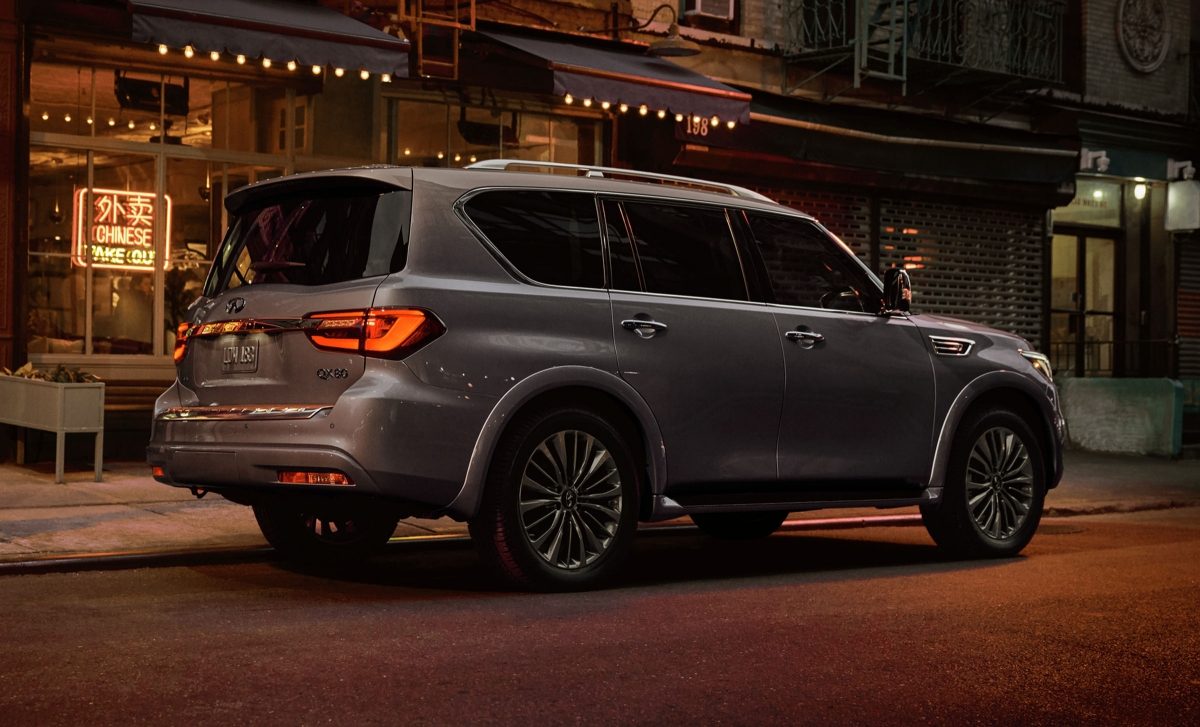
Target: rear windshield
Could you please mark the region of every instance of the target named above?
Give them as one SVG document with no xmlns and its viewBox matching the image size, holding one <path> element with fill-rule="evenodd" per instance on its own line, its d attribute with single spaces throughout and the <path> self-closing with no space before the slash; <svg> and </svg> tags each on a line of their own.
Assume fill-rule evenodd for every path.
<svg viewBox="0 0 1200 727">
<path fill-rule="evenodd" d="M 230 226 L 205 285 L 204 295 L 211 297 L 240 286 L 279 283 L 298 285 L 322 285 L 387 274 L 401 270 L 406 263 L 411 201 L 411 192 L 393 191 L 382 194 L 378 193 L 292 197 L 244 212 L 230 219 Z"/>
</svg>

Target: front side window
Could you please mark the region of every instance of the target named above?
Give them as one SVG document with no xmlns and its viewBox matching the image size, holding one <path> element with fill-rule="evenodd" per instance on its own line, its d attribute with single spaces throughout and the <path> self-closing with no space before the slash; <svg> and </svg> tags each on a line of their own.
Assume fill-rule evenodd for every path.
<svg viewBox="0 0 1200 727">
<path fill-rule="evenodd" d="M 244 212 L 233 219 L 205 288 L 205 294 L 210 297 L 239 286 L 278 283 L 298 285 L 323 285 L 398 272 L 407 261 L 407 228 L 410 216 L 411 192 L 395 191 L 382 194 L 374 193 L 333 194 L 319 197 L 293 196 Z"/>
<path fill-rule="evenodd" d="M 477 194 L 465 203 L 464 210 L 467 216 L 499 251 L 520 273 L 537 282 L 555 285 L 600 288 L 604 286 L 603 261 L 595 199 L 591 194 L 537 190 L 498 190 Z"/>
<path fill-rule="evenodd" d="M 647 292 L 735 300 L 747 300 L 748 296 L 733 236 L 723 209 L 644 202 L 624 202 L 623 206 L 631 229 L 633 243 Z"/>
<path fill-rule="evenodd" d="M 878 290 L 866 273 L 850 255 L 816 225 L 798 218 L 751 212 L 747 216 L 748 223 L 762 258 L 776 303 L 796 306 L 858 312 L 877 312 L 880 305 Z"/>
</svg>

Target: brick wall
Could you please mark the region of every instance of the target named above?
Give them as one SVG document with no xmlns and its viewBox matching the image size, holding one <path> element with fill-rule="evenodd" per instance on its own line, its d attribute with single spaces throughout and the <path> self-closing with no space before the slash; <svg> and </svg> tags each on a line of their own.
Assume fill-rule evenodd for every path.
<svg viewBox="0 0 1200 727">
<path fill-rule="evenodd" d="M 784 5 L 783 0 L 735 0 L 738 7 L 739 27 L 735 29 L 736 35 L 768 41 L 768 46 L 777 44 L 783 45 L 785 40 Z M 638 22 L 645 22 L 656 7 L 662 4 L 662 0 L 632 0 L 633 15 Z M 655 19 L 662 22 L 669 22 L 669 13 L 663 12 Z M 682 16 L 683 2 L 676 0 L 670 4 L 678 9 Z"/>
<path fill-rule="evenodd" d="M 1171 114 L 1186 113 L 1189 78 L 1188 59 L 1190 19 L 1190 0 L 1164 0 L 1168 15 L 1168 26 L 1170 30 L 1169 51 L 1161 67 L 1150 73 L 1138 72 L 1127 62 L 1119 46 L 1117 31 L 1117 11 L 1120 0 L 1083 0 L 1083 22 L 1085 37 L 1085 101 L 1090 104 L 1119 106 L 1134 109 L 1145 109 Z"/>
</svg>

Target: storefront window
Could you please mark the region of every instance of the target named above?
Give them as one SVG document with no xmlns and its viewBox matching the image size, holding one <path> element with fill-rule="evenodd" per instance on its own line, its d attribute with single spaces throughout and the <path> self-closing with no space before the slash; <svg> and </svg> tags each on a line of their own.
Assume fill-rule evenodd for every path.
<svg viewBox="0 0 1200 727">
<path fill-rule="evenodd" d="M 552 115 L 533 112 L 453 105 L 436 102 L 389 99 L 388 158 L 392 163 L 419 166 L 462 166 L 478 161 L 496 158 L 509 158 L 580 164 L 602 164 L 601 121 L 592 118 Z"/>
<path fill-rule="evenodd" d="M 1069 204 L 1052 211 L 1052 219 L 1055 224 L 1065 223 L 1109 227 L 1120 227 L 1121 221 L 1122 187 L 1120 183 L 1084 177 L 1079 177 L 1076 182 L 1076 195 Z"/>
<path fill-rule="evenodd" d="M 74 190 L 87 180 L 87 153 L 63 149 L 44 148 L 32 151 L 30 159 L 29 200 L 29 256 L 27 270 L 26 299 L 27 347 L 31 353 L 83 353 L 86 328 L 86 314 L 83 303 L 86 299 L 82 276 L 72 275 L 71 257 L 73 241 L 72 226 Z"/>
<path fill-rule="evenodd" d="M 312 97 L 282 88 L 260 88 L 227 80 L 39 62 L 31 67 L 31 140 L 28 284 L 25 305 L 28 353 L 32 356 L 60 354 L 131 354 L 167 356 L 174 346 L 174 332 L 197 295 L 224 228 L 223 198 L 232 189 L 283 174 L 291 156 L 276 153 L 281 143 L 290 155 L 313 151 Z M 67 136 L 72 148 L 61 148 L 46 142 Z M 279 100 L 283 116 L 272 102 Z"/>
</svg>

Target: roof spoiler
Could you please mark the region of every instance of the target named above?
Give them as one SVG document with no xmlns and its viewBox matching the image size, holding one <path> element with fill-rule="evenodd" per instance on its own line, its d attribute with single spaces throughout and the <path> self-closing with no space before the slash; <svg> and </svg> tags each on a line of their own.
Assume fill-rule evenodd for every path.
<svg viewBox="0 0 1200 727">
<path fill-rule="evenodd" d="M 283 198 L 319 194 L 379 194 L 396 190 L 410 190 L 412 186 L 412 168 L 387 165 L 375 165 L 296 174 L 257 182 L 238 188 L 226 196 L 224 204 L 230 214 L 237 215 L 249 209 L 262 206 L 268 201 Z"/>
</svg>

